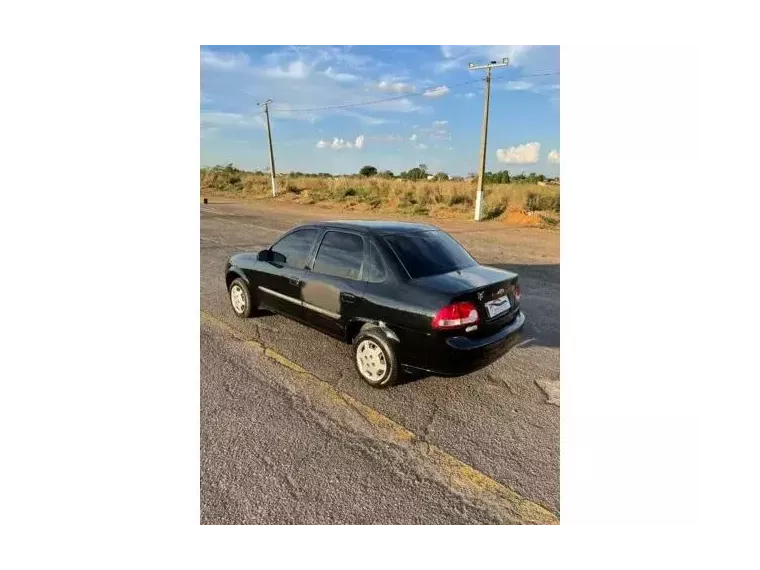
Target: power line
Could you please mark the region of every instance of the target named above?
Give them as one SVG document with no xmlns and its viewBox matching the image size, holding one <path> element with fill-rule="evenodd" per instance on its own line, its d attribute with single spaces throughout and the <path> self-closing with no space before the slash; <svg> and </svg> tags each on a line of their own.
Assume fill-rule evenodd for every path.
<svg viewBox="0 0 760 570">
<path fill-rule="evenodd" d="M 533 74 L 529 74 L 521 75 L 518 79 L 522 78 L 523 77 L 530 77 L 545 76 L 558 75 L 560 74 L 559 70 L 554 72 L 546 72 Z"/>
<path fill-rule="evenodd" d="M 494 82 L 514 81 L 518 81 L 524 78 L 529 77 L 552 76 L 561 74 L 557 71 L 555 72 L 551 72 L 531 74 L 527 74 L 514 78 L 507 78 L 499 80 L 495 80 Z"/>
<path fill-rule="evenodd" d="M 432 88 L 419 93 L 409 93 L 391 97 L 363 102 L 358 102 L 346 104 L 327 106 L 310 108 L 288 109 L 278 110 L 273 108 L 273 112 L 284 113 L 301 113 L 355 107 L 375 104 L 411 97 L 428 95 L 436 92 L 438 88 Z M 456 87 L 478 83 L 481 83 L 485 80 L 477 79 L 448 86 L 444 86 L 449 88 Z"/>
<path fill-rule="evenodd" d="M 417 93 L 407 93 L 385 98 L 367 101 L 318 107 L 289 109 L 281 109 L 273 108 L 271 113 L 302 113 L 336 109 L 350 108 L 371 105 L 412 97 L 426 96 L 436 91 L 436 88 Z M 517 78 L 513 78 L 497 80 L 497 82 L 519 80 L 525 77 L 534 77 L 558 75 L 561 73 L 557 71 L 555 72 L 548 72 L 522 75 Z M 451 88 L 480 83 L 484 83 L 485 79 L 478 79 L 454 84 L 446 87 Z"/>
</svg>

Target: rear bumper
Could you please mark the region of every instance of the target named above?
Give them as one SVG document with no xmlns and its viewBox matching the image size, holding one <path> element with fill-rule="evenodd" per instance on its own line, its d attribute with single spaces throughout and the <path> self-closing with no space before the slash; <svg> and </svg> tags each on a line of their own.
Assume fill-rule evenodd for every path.
<svg viewBox="0 0 760 570">
<path fill-rule="evenodd" d="M 525 324 L 526 318 L 521 310 L 512 322 L 507 326 L 491 336 L 475 339 L 462 336 L 447 337 L 445 344 L 435 356 L 430 356 L 425 371 L 440 376 L 460 376 L 480 369 L 492 363 L 501 357 L 520 342 L 520 334 Z"/>
</svg>

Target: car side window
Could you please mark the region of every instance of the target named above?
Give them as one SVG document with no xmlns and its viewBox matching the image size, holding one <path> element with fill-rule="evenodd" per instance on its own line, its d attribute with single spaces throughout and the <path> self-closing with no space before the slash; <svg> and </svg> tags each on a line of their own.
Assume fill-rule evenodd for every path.
<svg viewBox="0 0 760 570">
<path fill-rule="evenodd" d="M 315 259 L 313 270 L 315 272 L 338 277 L 356 280 L 360 280 L 364 254 L 364 247 L 363 240 L 359 235 L 337 231 L 328 231 L 323 238 Z"/>
<path fill-rule="evenodd" d="M 386 272 L 382 257 L 375 243 L 370 241 L 370 247 L 366 275 L 366 279 L 368 282 L 379 283 L 385 281 L 386 276 Z"/>
<path fill-rule="evenodd" d="M 273 256 L 273 262 L 285 265 L 294 268 L 303 269 L 306 263 L 309 252 L 318 233 L 318 230 L 312 228 L 295 231 L 277 242 L 271 249 Z"/>
</svg>

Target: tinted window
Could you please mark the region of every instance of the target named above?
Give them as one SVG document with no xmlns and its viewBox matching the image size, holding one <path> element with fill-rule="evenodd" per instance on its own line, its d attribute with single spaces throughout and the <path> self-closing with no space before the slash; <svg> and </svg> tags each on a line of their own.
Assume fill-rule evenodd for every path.
<svg viewBox="0 0 760 570">
<path fill-rule="evenodd" d="M 411 277 L 416 278 L 439 274 L 474 265 L 475 261 L 460 244 L 445 232 L 437 231 L 419 232 L 395 234 L 384 237 L 392 248 Z"/>
<path fill-rule="evenodd" d="M 363 240 L 359 235 L 334 231 L 328 231 L 325 235 L 315 259 L 313 270 L 323 274 L 352 279 L 360 279 L 363 257 Z"/>
<path fill-rule="evenodd" d="M 284 264 L 294 268 L 302 269 L 306 263 L 309 252 L 318 232 L 316 229 L 304 229 L 293 232 L 278 242 L 271 248 L 274 262 Z"/>
<path fill-rule="evenodd" d="M 384 264 L 380 253 L 374 242 L 370 242 L 370 253 L 367 266 L 366 279 L 370 282 L 380 282 L 384 281 L 386 276 Z"/>
</svg>

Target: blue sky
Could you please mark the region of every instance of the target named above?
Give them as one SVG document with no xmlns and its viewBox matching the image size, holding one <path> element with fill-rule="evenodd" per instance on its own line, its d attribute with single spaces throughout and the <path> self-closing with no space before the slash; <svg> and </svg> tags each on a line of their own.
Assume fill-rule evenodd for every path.
<svg viewBox="0 0 760 570">
<path fill-rule="evenodd" d="M 425 162 L 431 172 L 444 171 L 455 176 L 477 171 L 484 100 L 484 71 L 469 71 L 468 64 L 510 57 L 510 66 L 493 70 L 486 170 L 559 174 L 559 46 L 201 46 L 201 165 L 233 163 L 244 169 L 264 169 L 269 165 L 264 117 L 256 103 L 272 98 L 271 115 L 276 168 L 280 172 L 298 171 L 307 172 L 354 173 L 367 164 L 398 173 Z M 320 109 L 381 99 L 391 99 L 376 104 Z"/>
</svg>

